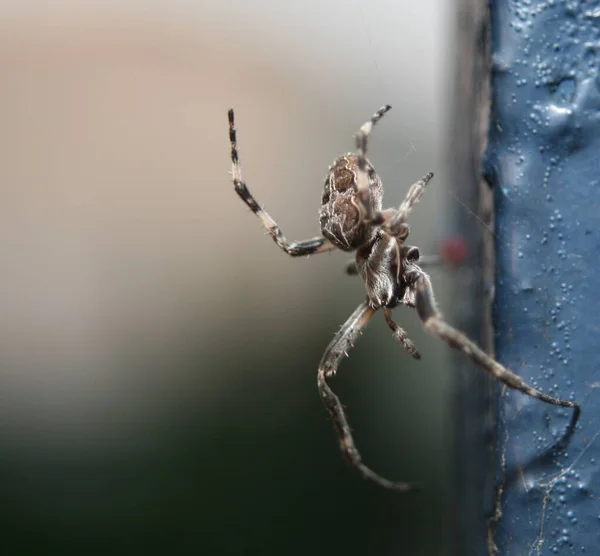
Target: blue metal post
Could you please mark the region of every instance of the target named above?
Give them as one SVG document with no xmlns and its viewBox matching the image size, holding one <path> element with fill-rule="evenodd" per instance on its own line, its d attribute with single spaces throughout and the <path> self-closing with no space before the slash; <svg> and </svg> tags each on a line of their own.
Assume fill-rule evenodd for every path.
<svg viewBox="0 0 600 556">
<path fill-rule="evenodd" d="M 549 454 L 546 449 L 562 435 L 571 413 L 516 393 L 503 391 L 499 405 L 499 426 L 496 448 L 500 466 L 498 481 L 501 488 L 495 506 L 497 521 L 491 520 L 490 541 L 498 546 L 500 554 L 600 554 L 600 361 L 597 342 L 600 337 L 600 36 L 600 3 L 581 0 L 493 0 L 491 4 L 492 53 L 492 110 L 485 173 L 495 192 L 496 222 L 495 340 L 497 358 L 533 385 L 555 396 L 576 400 L 582 404 L 582 417 L 567 449 Z"/>
</svg>

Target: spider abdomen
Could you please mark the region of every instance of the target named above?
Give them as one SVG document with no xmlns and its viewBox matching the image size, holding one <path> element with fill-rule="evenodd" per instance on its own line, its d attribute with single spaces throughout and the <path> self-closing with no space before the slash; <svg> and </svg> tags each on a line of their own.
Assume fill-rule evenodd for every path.
<svg viewBox="0 0 600 556">
<path fill-rule="evenodd" d="M 357 156 L 353 154 L 347 154 L 336 159 L 330 168 L 325 181 L 322 203 L 319 213 L 322 234 L 341 250 L 348 251 L 353 251 L 370 240 L 374 230 L 364 219 L 363 209 L 358 198 L 357 175 L 358 171 Z M 367 162 L 367 168 L 369 179 L 369 201 L 372 211 L 381 211 L 382 203 L 383 187 L 381 181 L 371 165 Z"/>
</svg>

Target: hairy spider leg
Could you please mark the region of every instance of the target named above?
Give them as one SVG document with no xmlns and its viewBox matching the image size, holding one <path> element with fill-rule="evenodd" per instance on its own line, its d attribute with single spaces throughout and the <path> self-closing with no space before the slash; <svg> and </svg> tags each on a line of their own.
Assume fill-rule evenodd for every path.
<svg viewBox="0 0 600 556">
<path fill-rule="evenodd" d="M 357 174 L 357 180 L 358 198 L 363 208 L 365 220 L 377 225 L 381 225 L 393 235 L 402 239 L 408 235 L 408 228 L 405 224 L 406 218 L 412 208 L 418 201 L 423 194 L 426 186 L 434 174 L 430 172 L 411 186 L 405 198 L 398 211 L 388 209 L 374 214 L 368 201 L 369 191 L 369 178 L 367 170 L 368 162 L 366 158 L 368 136 L 377 122 L 391 109 L 391 105 L 384 105 L 362 126 L 356 136 L 357 162 L 358 169 Z"/>
<path fill-rule="evenodd" d="M 289 242 L 288 241 L 277 224 L 266 211 L 265 212 L 252 195 L 242 177 L 242 173 L 237 144 L 236 130 L 234 122 L 234 112 L 231 108 L 228 112 L 229 128 L 229 136 L 231 148 L 232 172 L 234 188 L 237 193 L 254 214 L 258 216 L 263 226 L 269 233 L 274 241 L 284 252 L 293 257 L 298 256 L 302 256 L 324 252 L 332 250 L 336 248 L 332 243 L 323 237 L 317 237 L 303 241 Z"/>
<path fill-rule="evenodd" d="M 386 322 L 391 330 L 395 339 L 399 341 L 409 354 L 415 359 L 420 360 L 421 356 L 416 347 L 413 341 L 409 339 L 405 330 L 398 325 L 392 318 L 392 309 L 384 309 L 384 314 Z"/>
<path fill-rule="evenodd" d="M 518 391 L 549 404 L 574 409 L 569 429 L 573 428 L 577 423 L 580 413 L 580 405 L 576 402 L 553 397 L 530 386 L 520 377 L 489 356 L 464 334 L 444 321 L 437 307 L 429 277 L 424 273 L 417 270 L 411 270 L 407 275 L 407 279 L 411 282 L 412 288 L 416 288 L 416 309 L 426 329 L 439 337 L 453 348 L 460 350 L 484 370 L 510 388 Z"/>
<path fill-rule="evenodd" d="M 397 212 L 386 227 L 394 237 L 400 234 L 404 225 L 408 215 L 414 206 L 420 199 L 424 192 L 427 185 L 434 175 L 431 171 L 412 185 L 406 195 Z"/>
<path fill-rule="evenodd" d="M 327 378 L 335 375 L 341 359 L 354 344 L 361 332 L 367 325 L 372 318 L 376 311 L 365 301 L 354 311 L 331 341 L 323 356 L 318 369 L 318 389 L 324 404 L 332 419 L 334 427 L 339 439 L 341 450 L 350 465 L 356 469 L 363 478 L 374 482 L 384 488 L 404 493 L 420 488 L 418 484 L 391 481 L 377 474 L 363 463 L 354 441 L 351 430 L 340 400 L 328 385 Z"/>
<path fill-rule="evenodd" d="M 387 112 L 391 109 L 391 105 L 384 105 L 362 126 L 356 136 L 357 162 L 357 187 L 358 199 L 362 207 L 365 220 L 369 222 L 377 223 L 386 220 L 382 213 L 373 214 L 372 208 L 369 202 L 369 178 L 367 170 L 368 162 L 366 158 L 367 146 L 367 139 L 373 127 L 383 116 Z"/>
</svg>

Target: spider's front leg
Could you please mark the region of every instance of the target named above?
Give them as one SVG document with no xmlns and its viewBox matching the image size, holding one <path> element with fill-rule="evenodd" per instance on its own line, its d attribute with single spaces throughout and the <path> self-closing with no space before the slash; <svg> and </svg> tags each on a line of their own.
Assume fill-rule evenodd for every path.
<svg viewBox="0 0 600 556">
<path fill-rule="evenodd" d="M 390 209 L 383 211 L 375 209 L 370 201 L 370 185 L 376 177 L 374 170 L 368 162 L 366 157 L 368 137 L 376 123 L 391 109 L 391 105 L 384 105 L 362 126 L 356 136 L 357 168 L 357 196 L 362 209 L 364 221 L 374 225 L 380 225 L 392 235 L 404 240 L 408 235 L 408 227 L 405 222 L 408 215 L 412 208 L 418 201 L 423 194 L 426 186 L 433 177 L 433 173 L 430 172 L 411 186 L 399 210 Z"/>
<path fill-rule="evenodd" d="M 318 389 L 324 404 L 332 418 L 335 430 L 339 438 L 341 450 L 347 460 L 360 474 L 363 478 L 373 481 L 384 488 L 400 492 L 406 492 L 418 489 L 418 484 L 393 482 L 379 475 L 362 463 L 360 454 L 356 447 L 343 407 L 339 399 L 327 384 L 327 379 L 336 373 L 341 359 L 354 344 L 361 332 L 367 325 L 376 311 L 366 301 L 357 308 L 335 336 L 323 355 L 318 372 Z"/>
<path fill-rule="evenodd" d="M 317 237 L 307 240 L 295 242 L 288 242 L 277 224 L 266 211 L 265 212 L 252 195 L 243 180 L 237 145 L 237 134 L 234 121 L 234 112 L 231 108 L 228 113 L 229 127 L 229 134 L 231 149 L 232 170 L 233 182 L 236 192 L 254 214 L 258 216 L 262 224 L 269 233 L 277 245 L 286 253 L 291 256 L 302 256 L 329 251 L 336 248 L 331 242 L 323 237 Z"/>
<path fill-rule="evenodd" d="M 373 211 L 369 197 L 370 193 L 370 176 L 367 168 L 370 166 L 366 158 L 367 146 L 368 137 L 376 123 L 391 109 L 391 105 L 384 105 L 362 126 L 356 136 L 357 168 L 357 188 L 358 200 L 362 206 L 364 219 L 368 222 L 379 223 L 385 219 L 384 215 L 379 211 Z"/>
<path fill-rule="evenodd" d="M 404 275 L 409 285 L 415 292 L 416 298 L 416 309 L 426 329 L 441 338 L 450 346 L 463 352 L 484 370 L 509 387 L 546 403 L 573 409 L 574 411 L 568 429 L 568 434 L 572 431 L 576 424 L 580 414 L 580 407 L 578 403 L 568 400 L 553 397 L 530 386 L 517 375 L 488 355 L 464 334 L 444 321 L 437 308 L 429 276 L 419 270 L 412 270 Z"/>
<path fill-rule="evenodd" d="M 382 184 L 373 167 L 366 158 L 368 138 L 375 124 L 391 109 L 391 105 L 384 105 L 363 125 L 355 136 L 356 150 L 356 199 L 361 209 L 362 222 L 370 226 L 382 226 L 386 228 L 394 221 L 398 212 L 393 209 L 381 210 L 381 197 L 383 190 Z M 408 234 L 408 226 L 402 224 L 400 232 L 393 235 L 401 235 L 403 240 Z"/>
</svg>

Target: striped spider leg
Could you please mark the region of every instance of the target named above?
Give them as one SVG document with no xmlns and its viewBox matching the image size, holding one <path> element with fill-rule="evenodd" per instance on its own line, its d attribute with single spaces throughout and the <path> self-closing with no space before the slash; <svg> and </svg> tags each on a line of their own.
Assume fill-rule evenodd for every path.
<svg viewBox="0 0 600 556">
<path fill-rule="evenodd" d="M 230 146 L 231 150 L 232 174 L 235 191 L 244 202 L 259 219 L 274 241 L 284 252 L 293 257 L 307 255 L 329 251 L 336 248 L 332 243 L 323 237 L 316 237 L 311 239 L 300 241 L 290 243 L 285 237 L 277 224 L 273 219 L 258 203 L 252 195 L 242 177 L 242 172 L 237 144 L 237 134 L 235 126 L 233 109 L 229 109 L 228 113 Z"/>
</svg>

